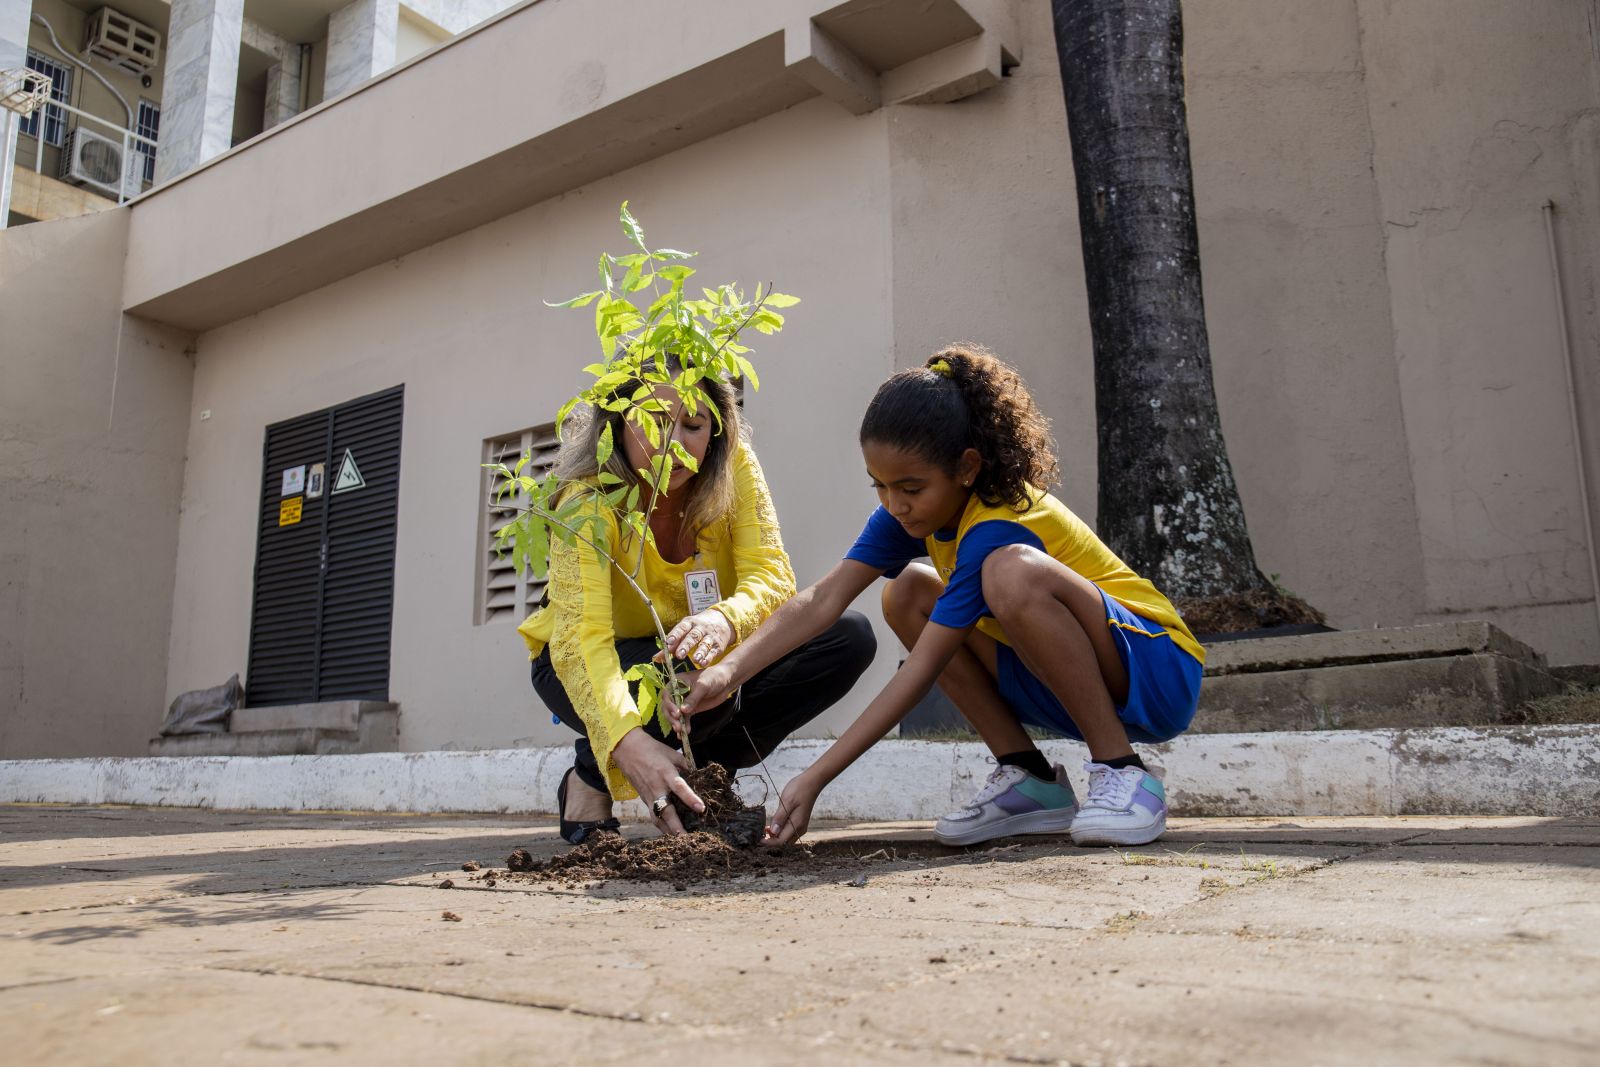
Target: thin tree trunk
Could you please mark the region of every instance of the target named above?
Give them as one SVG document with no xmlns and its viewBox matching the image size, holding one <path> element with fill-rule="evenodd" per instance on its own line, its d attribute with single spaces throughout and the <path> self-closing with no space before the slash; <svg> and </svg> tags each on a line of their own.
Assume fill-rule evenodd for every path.
<svg viewBox="0 0 1600 1067">
<path fill-rule="evenodd" d="M 1053 0 L 1052 9 L 1068 117 L 1094 346 L 1099 465 L 1098 530 L 1109 546 L 1171 597 L 1195 599 L 1269 589 L 1257 565 L 1219 423 L 1205 323 L 1185 105 L 1181 0 Z"/>
</svg>

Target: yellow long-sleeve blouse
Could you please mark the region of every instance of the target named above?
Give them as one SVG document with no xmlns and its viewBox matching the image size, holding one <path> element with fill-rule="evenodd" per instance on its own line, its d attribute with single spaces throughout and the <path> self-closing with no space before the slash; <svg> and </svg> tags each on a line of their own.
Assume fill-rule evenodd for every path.
<svg viewBox="0 0 1600 1067">
<path fill-rule="evenodd" d="M 556 540 L 551 547 L 547 605 L 518 627 L 533 657 L 549 646 L 552 665 L 584 724 L 596 758 L 614 799 L 629 799 L 637 794 L 610 758 L 616 742 L 643 721 L 626 683 L 615 647 L 616 640 L 656 635 L 649 611 L 621 573 L 586 543 L 571 547 Z M 732 515 L 700 532 L 696 553 L 682 563 L 670 563 L 636 537 L 621 545 L 614 517 L 606 510 L 607 544 L 630 573 L 642 550 L 644 557 L 635 580 L 646 592 L 668 630 L 689 613 L 685 577 L 691 571 L 714 569 L 724 598 L 714 605 L 726 617 L 742 641 L 782 603 L 796 594 L 796 583 L 781 537 L 770 494 L 754 452 L 741 444 L 734 457 L 735 509 Z"/>
</svg>

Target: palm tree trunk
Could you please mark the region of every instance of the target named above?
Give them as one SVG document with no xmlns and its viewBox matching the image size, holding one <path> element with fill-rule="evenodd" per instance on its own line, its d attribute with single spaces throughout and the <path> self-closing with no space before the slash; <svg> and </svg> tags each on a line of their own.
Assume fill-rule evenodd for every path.
<svg viewBox="0 0 1600 1067">
<path fill-rule="evenodd" d="M 1181 0 L 1052 0 L 1054 27 L 1066 100 L 1094 346 L 1099 465 L 1098 528 L 1103 539 L 1135 569 L 1174 598 L 1206 598 L 1271 589 L 1257 565 L 1219 423 L 1205 321 L 1186 118 Z"/>
</svg>

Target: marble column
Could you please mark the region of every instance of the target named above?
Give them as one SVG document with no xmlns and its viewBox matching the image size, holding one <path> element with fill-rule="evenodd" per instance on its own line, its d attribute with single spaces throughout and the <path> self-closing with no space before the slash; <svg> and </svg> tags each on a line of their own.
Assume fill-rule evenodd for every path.
<svg viewBox="0 0 1600 1067">
<path fill-rule="evenodd" d="M 324 99 L 331 98 L 366 81 L 395 65 L 398 12 L 398 0 L 354 0 L 330 15 L 327 58 L 324 85 Z"/>
<path fill-rule="evenodd" d="M 240 39 L 244 47 L 271 57 L 275 62 L 267 69 L 263 118 L 263 129 L 269 129 L 294 116 L 299 110 L 301 71 L 300 56 L 301 46 L 259 24 L 250 18 L 245 18 Z"/>
<path fill-rule="evenodd" d="M 244 0 L 174 0 L 169 21 L 155 177 L 157 185 L 188 171 L 231 147 Z"/>
<path fill-rule="evenodd" d="M 25 56 L 28 39 L 32 0 L 0 0 L 0 72 L 20 70 L 25 67 Z"/>
<path fill-rule="evenodd" d="M 292 60 L 283 59 L 269 67 L 266 77 L 264 128 L 271 128 L 298 113 L 300 86 L 300 76 L 297 58 Z"/>
</svg>

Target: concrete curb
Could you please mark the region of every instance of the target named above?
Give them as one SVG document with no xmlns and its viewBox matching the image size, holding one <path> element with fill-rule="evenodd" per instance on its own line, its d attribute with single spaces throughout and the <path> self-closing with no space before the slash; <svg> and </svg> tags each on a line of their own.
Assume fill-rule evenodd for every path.
<svg viewBox="0 0 1600 1067">
<path fill-rule="evenodd" d="M 1401 730 L 1195 734 L 1146 750 L 1164 768 L 1174 814 L 1187 816 L 1588 815 L 1600 814 L 1600 724 L 1534 727 L 1453 727 Z M 0 803 L 117 804 L 260 810 L 348 810 L 390 812 L 551 812 L 556 786 L 570 762 L 570 747 L 317 756 L 116 758 L 0 761 Z M 898 740 L 881 743 L 822 794 L 817 817 L 865 820 L 931 820 L 967 800 L 991 768 L 981 744 Z M 778 788 L 813 762 L 831 741 L 803 740 L 785 743 L 766 763 Z M 1048 757 L 1066 765 L 1076 784 L 1082 785 L 1083 746 L 1060 740 L 1041 745 Z M 759 800 L 765 786 L 757 773 L 741 784 L 751 800 Z M 619 814 L 643 819 L 643 806 L 630 801 Z"/>
</svg>

